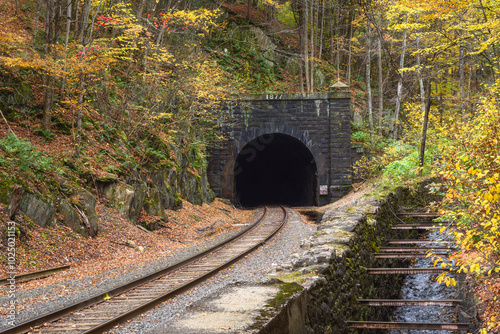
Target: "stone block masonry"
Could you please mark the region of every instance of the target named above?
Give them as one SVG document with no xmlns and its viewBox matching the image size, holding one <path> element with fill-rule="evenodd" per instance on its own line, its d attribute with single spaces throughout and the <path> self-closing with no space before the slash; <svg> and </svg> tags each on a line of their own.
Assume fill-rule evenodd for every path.
<svg viewBox="0 0 500 334">
<path fill-rule="evenodd" d="M 304 188 L 303 192 L 308 192 L 307 198 L 300 199 L 304 205 L 323 205 L 338 199 L 349 191 L 351 187 L 350 97 L 348 87 L 335 88 L 329 93 L 245 95 L 223 104 L 223 110 L 226 118 L 220 122 L 226 134 L 227 141 L 219 148 L 210 152 L 208 174 L 210 185 L 216 196 L 230 199 L 238 205 L 237 175 L 239 171 L 238 159 L 250 162 L 263 150 L 273 144 L 272 141 L 279 136 L 290 139 L 291 152 L 286 155 L 310 154 L 312 162 L 308 173 L 313 173 L 312 179 Z M 305 153 L 299 153 L 303 146 Z M 285 165 L 282 173 L 287 173 Z M 293 159 L 289 165 L 294 165 Z"/>
</svg>

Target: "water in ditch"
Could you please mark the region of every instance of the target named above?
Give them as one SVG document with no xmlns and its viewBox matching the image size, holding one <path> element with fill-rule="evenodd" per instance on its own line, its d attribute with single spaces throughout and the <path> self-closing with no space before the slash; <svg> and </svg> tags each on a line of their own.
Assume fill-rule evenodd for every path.
<svg viewBox="0 0 500 334">
<path fill-rule="evenodd" d="M 457 287 L 448 287 L 443 283 L 439 284 L 436 280 L 437 274 L 417 274 L 415 275 L 407 275 L 404 280 L 403 286 L 401 292 L 401 299 L 427 299 L 431 300 L 448 299 L 458 299 L 458 291 Z M 453 307 L 433 306 L 403 306 L 397 307 L 393 315 L 393 321 L 402 322 L 427 322 L 450 323 L 457 322 L 457 312 Z M 406 329 L 402 330 L 389 330 L 389 334 L 433 334 L 454 333 L 453 331 L 433 330 L 411 330 Z M 437 243 L 446 238 L 446 233 L 439 233 L 438 231 L 429 233 L 426 239 L 434 240 L 438 242 L 432 246 L 447 246 L 444 244 Z M 417 259 L 417 261 L 410 267 L 415 268 L 432 267 L 434 260 L 430 258 Z"/>
</svg>

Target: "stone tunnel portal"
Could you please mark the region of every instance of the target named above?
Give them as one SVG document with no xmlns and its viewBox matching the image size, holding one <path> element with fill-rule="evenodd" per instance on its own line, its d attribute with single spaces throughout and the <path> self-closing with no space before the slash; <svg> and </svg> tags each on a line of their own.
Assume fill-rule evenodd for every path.
<svg viewBox="0 0 500 334">
<path fill-rule="evenodd" d="M 246 207 L 252 207 L 269 204 L 280 204 L 290 206 L 304 206 L 317 205 L 317 167 L 314 157 L 309 149 L 299 140 L 289 135 L 277 133 L 273 133 L 257 137 L 245 145 L 237 157 L 234 170 L 235 180 L 236 200 L 239 205 Z"/>
</svg>

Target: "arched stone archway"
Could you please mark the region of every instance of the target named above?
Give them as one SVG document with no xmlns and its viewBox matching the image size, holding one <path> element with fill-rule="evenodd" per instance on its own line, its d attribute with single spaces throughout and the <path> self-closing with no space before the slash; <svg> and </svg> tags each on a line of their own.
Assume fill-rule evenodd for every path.
<svg viewBox="0 0 500 334">
<path fill-rule="evenodd" d="M 236 202 L 242 206 L 251 207 L 269 204 L 279 204 L 291 206 L 304 206 L 317 205 L 318 199 L 317 190 L 318 186 L 317 173 L 317 164 L 311 151 L 299 140 L 290 135 L 279 133 L 271 133 L 256 138 L 246 144 L 236 158 L 234 174 Z"/>
<path fill-rule="evenodd" d="M 315 164 L 315 178 L 311 178 L 312 173 L 310 169 L 305 175 L 306 183 L 297 182 L 306 195 L 301 200 L 290 200 L 281 197 L 281 202 L 286 203 L 313 205 L 324 205 L 339 198 L 349 191 L 352 183 L 351 174 L 350 111 L 349 101 L 350 92 L 347 86 L 339 90 L 335 89 L 328 93 L 293 94 L 240 95 L 237 100 L 227 101 L 220 106 L 227 117 L 219 119 L 221 127 L 225 132 L 225 140 L 211 150 L 208 160 L 208 178 L 215 195 L 231 200 L 235 204 L 251 205 L 257 201 L 252 199 L 245 204 L 247 194 L 246 183 L 250 190 L 251 181 L 246 182 L 238 176 L 243 163 L 249 165 L 246 160 L 258 153 L 260 164 L 272 160 L 272 156 L 267 158 L 265 153 L 257 148 L 266 147 L 278 154 L 290 146 L 303 153 L 296 159 L 302 167 L 295 170 L 312 168 L 305 165 L 306 156 Z M 294 193 L 285 187 L 277 187 L 268 189 L 262 193 L 274 194 L 273 198 L 278 198 L 280 194 Z M 276 144 L 267 144 L 270 135 L 280 134 Z M 288 152 L 285 157 L 293 157 L 296 152 Z M 292 171 L 281 165 L 280 171 Z M 249 168 L 256 174 L 256 166 Z M 279 159 L 269 165 L 279 164 Z M 278 144 L 281 140 L 288 145 Z M 290 198 L 300 198 L 290 194 Z M 290 159 L 289 164 L 295 164 Z M 281 181 L 281 185 L 287 184 Z"/>
</svg>

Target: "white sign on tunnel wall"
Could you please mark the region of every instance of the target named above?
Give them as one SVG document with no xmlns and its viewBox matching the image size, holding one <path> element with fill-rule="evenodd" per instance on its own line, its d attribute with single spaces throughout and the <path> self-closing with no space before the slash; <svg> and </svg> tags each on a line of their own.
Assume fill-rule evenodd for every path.
<svg viewBox="0 0 500 334">
<path fill-rule="evenodd" d="M 328 195 L 328 186 L 326 185 L 320 185 L 320 195 Z"/>
</svg>

